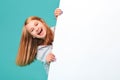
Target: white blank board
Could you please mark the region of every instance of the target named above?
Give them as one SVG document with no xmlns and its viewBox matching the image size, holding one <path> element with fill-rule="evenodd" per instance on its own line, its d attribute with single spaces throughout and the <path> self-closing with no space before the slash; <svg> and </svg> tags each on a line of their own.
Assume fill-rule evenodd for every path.
<svg viewBox="0 0 120 80">
<path fill-rule="evenodd" d="M 48 80 L 120 80 L 120 0 L 60 0 L 60 7 L 63 11 L 63 13 L 58 19 L 55 34 L 55 36 L 53 48 L 53 52 L 56 56 L 57 59 L 56 62 L 51 63 L 50 70 L 48 78 Z"/>
</svg>

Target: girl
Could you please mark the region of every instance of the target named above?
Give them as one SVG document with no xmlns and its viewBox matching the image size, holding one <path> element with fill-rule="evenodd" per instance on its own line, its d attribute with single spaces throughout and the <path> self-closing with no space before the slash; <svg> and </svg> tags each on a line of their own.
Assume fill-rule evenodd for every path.
<svg viewBox="0 0 120 80">
<path fill-rule="evenodd" d="M 55 57 L 54 54 L 51 53 L 52 47 L 52 43 L 54 38 L 54 34 L 53 32 L 44 21 L 44 20 L 40 18 L 35 16 L 30 16 L 32 17 L 27 18 L 24 24 L 24 25 L 23 29 L 20 43 L 18 51 L 18 54 L 16 60 L 16 64 L 20 66 L 24 66 L 29 64 L 33 62 L 36 59 L 40 60 L 44 65 L 47 73 L 48 73 L 49 66 L 50 62 L 51 62 L 55 61 Z M 56 9 L 54 14 L 55 14 L 56 19 L 62 12 L 60 9 Z"/>
</svg>

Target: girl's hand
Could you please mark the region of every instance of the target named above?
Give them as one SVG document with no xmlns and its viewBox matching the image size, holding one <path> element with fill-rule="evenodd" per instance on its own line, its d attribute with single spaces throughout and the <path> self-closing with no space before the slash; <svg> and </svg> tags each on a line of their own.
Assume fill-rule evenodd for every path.
<svg viewBox="0 0 120 80">
<path fill-rule="evenodd" d="M 61 9 L 57 8 L 54 12 L 54 14 L 56 18 L 62 14 L 63 12 Z"/>
<path fill-rule="evenodd" d="M 46 61 L 48 64 L 56 60 L 55 55 L 51 53 L 46 56 Z"/>
</svg>

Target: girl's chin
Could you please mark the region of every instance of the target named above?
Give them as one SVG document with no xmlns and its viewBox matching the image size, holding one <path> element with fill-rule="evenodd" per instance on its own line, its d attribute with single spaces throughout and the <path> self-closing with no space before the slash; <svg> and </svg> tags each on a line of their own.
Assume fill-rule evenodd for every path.
<svg viewBox="0 0 120 80">
<path fill-rule="evenodd" d="M 37 38 L 43 39 L 46 37 L 44 36 L 40 36 Z"/>
</svg>

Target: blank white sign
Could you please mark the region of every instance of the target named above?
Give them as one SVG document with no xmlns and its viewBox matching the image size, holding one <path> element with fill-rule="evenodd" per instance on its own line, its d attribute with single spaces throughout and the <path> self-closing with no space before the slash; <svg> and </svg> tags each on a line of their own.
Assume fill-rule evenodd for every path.
<svg viewBox="0 0 120 80">
<path fill-rule="evenodd" d="M 120 80 L 120 0 L 60 0 L 60 7 L 63 11 L 63 13 L 58 19 L 55 34 L 53 52 L 56 56 L 57 59 L 56 62 L 51 63 L 50 70 L 48 78 L 48 80 Z"/>
</svg>

